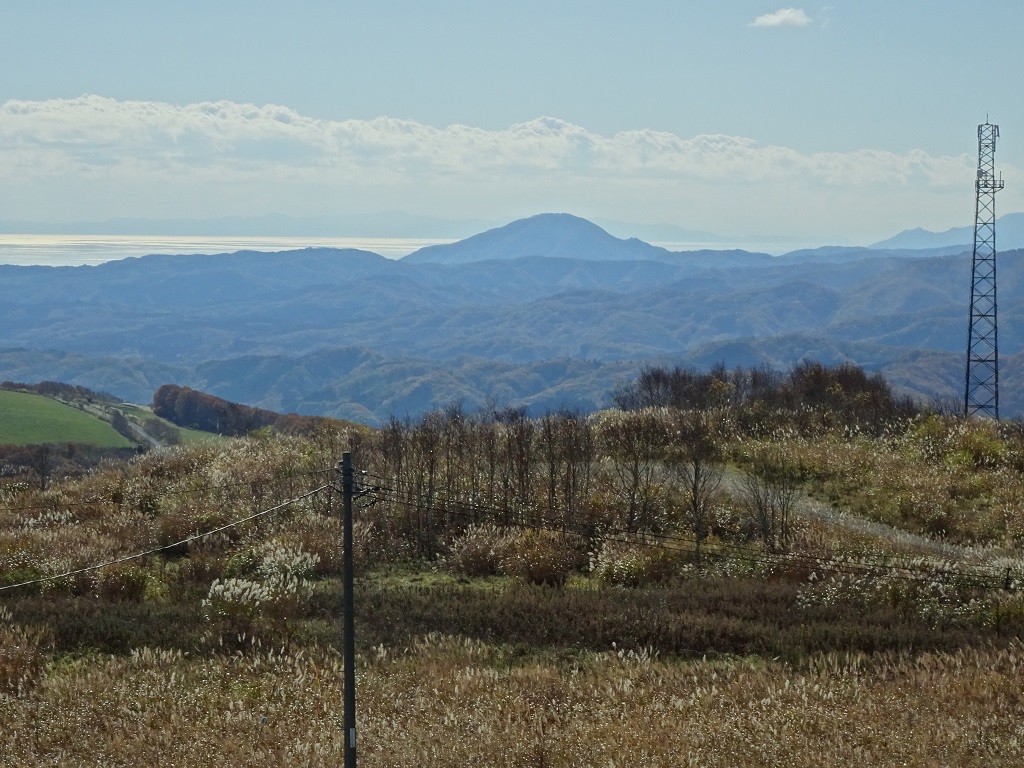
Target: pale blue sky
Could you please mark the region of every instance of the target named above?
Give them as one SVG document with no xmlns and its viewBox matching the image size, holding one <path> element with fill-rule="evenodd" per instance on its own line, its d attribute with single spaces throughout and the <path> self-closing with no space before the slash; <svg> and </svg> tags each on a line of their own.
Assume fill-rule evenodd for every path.
<svg viewBox="0 0 1024 768">
<path fill-rule="evenodd" d="M 661 1 L 375 2 L 71 2 L 4 0 L 0 16 L 0 218 L 57 220 L 386 211 L 396 209 L 441 217 L 504 219 L 550 210 L 645 223 L 662 222 L 723 233 L 836 237 L 863 243 L 915 225 L 936 229 L 969 224 L 973 213 L 972 170 L 976 161 L 976 125 L 989 115 L 1003 130 L 996 161 L 1006 180 L 999 213 L 1024 210 L 1024 101 L 1019 96 L 1019 38 L 1024 26 L 1024 3 L 1005 2 L 834 0 L 829 6 L 741 0 Z"/>
</svg>

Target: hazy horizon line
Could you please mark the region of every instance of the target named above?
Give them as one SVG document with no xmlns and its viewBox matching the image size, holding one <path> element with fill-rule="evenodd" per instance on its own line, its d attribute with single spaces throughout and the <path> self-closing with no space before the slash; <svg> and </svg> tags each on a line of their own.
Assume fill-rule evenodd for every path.
<svg viewBox="0 0 1024 768">
<path fill-rule="evenodd" d="M 0 219 L 0 236 L 76 236 L 162 238 L 182 237 L 200 238 L 276 239 L 280 238 L 392 240 L 396 239 L 456 241 L 539 214 L 500 219 L 454 218 L 413 214 L 403 211 L 382 211 L 366 214 L 328 214 L 305 216 L 276 213 L 195 217 L 110 217 L 97 219 L 59 220 Z M 725 234 L 664 222 L 645 223 L 571 214 L 600 226 L 614 236 L 624 239 L 634 237 L 655 245 L 692 244 L 718 249 L 748 245 L 767 246 L 774 250 L 784 246 L 811 247 L 844 246 L 867 247 L 907 232 L 921 231 L 937 235 L 971 226 L 966 224 L 935 230 L 909 225 L 887 238 L 861 243 L 853 238 L 835 233 L 820 235 Z M 276 222 L 278 227 L 257 230 L 251 226 Z M 998 220 L 1019 212 L 1008 212 L 998 216 Z"/>
</svg>

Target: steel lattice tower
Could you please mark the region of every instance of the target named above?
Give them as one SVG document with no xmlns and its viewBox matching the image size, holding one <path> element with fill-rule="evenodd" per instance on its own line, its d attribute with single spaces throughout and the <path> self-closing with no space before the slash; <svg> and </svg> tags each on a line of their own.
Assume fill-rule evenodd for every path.
<svg viewBox="0 0 1024 768">
<path fill-rule="evenodd" d="M 995 178 L 994 158 L 999 126 L 987 123 L 978 126 L 979 154 L 976 182 L 976 210 L 973 252 L 969 334 L 967 356 L 965 402 L 965 416 L 980 415 L 998 419 L 998 368 L 995 209 L 995 193 L 1004 187 L 1002 178 Z"/>
</svg>

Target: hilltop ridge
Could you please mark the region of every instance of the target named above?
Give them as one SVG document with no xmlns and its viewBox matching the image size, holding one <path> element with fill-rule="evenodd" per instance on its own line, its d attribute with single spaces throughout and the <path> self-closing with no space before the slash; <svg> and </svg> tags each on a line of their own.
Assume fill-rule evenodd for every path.
<svg viewBox="0 0 1024 768">
<path fill-rule="evenodd" d="M 453 243 L 427 246 L 404 257 L 403 261 L 410 263 L 460 264 L 476 261 L 495 259 L 508 260 L 529 257 L 563 258 L 589 260 L 612 261 L 665 260 L 671 256 L 671 251 L 635 238 L 623 239 L 615 237 L 602 228 L 586 219 L 566 213 L 545 213 L 518 220 Z"/>
<path fill-rule="evenodd" d="M 969 251 L 973 243 L 973 226 L 952 227 L 942 232 L 935 232 L 919 227 L 903 231 L 892 237 L 871 245 L 870 248 L 893 249 L 907 248 L 912 249 L 937 248 L 958 246 L 962 249 Z M 1001 250 L 1007 250 L 1024 248 L 1024 212 L 1004 214 L 996 219 L 997 240 Z"/>
</svg>

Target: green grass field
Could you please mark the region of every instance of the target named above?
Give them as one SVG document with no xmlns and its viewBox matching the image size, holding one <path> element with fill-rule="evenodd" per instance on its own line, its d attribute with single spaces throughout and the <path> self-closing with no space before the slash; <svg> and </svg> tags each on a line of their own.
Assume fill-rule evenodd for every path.
<svg viewBox="0 0 1024 768">
<path fill-rule="evenodd" d="M 86 413 L 43 396 L 20 392 L 0 391 L 0 444 L 28 445 L 48 443 L 81 443 L 107 448 L 123 448 L 132 447 L 132 443 L 115 431 L 109 424 Z"/>
</svg>

